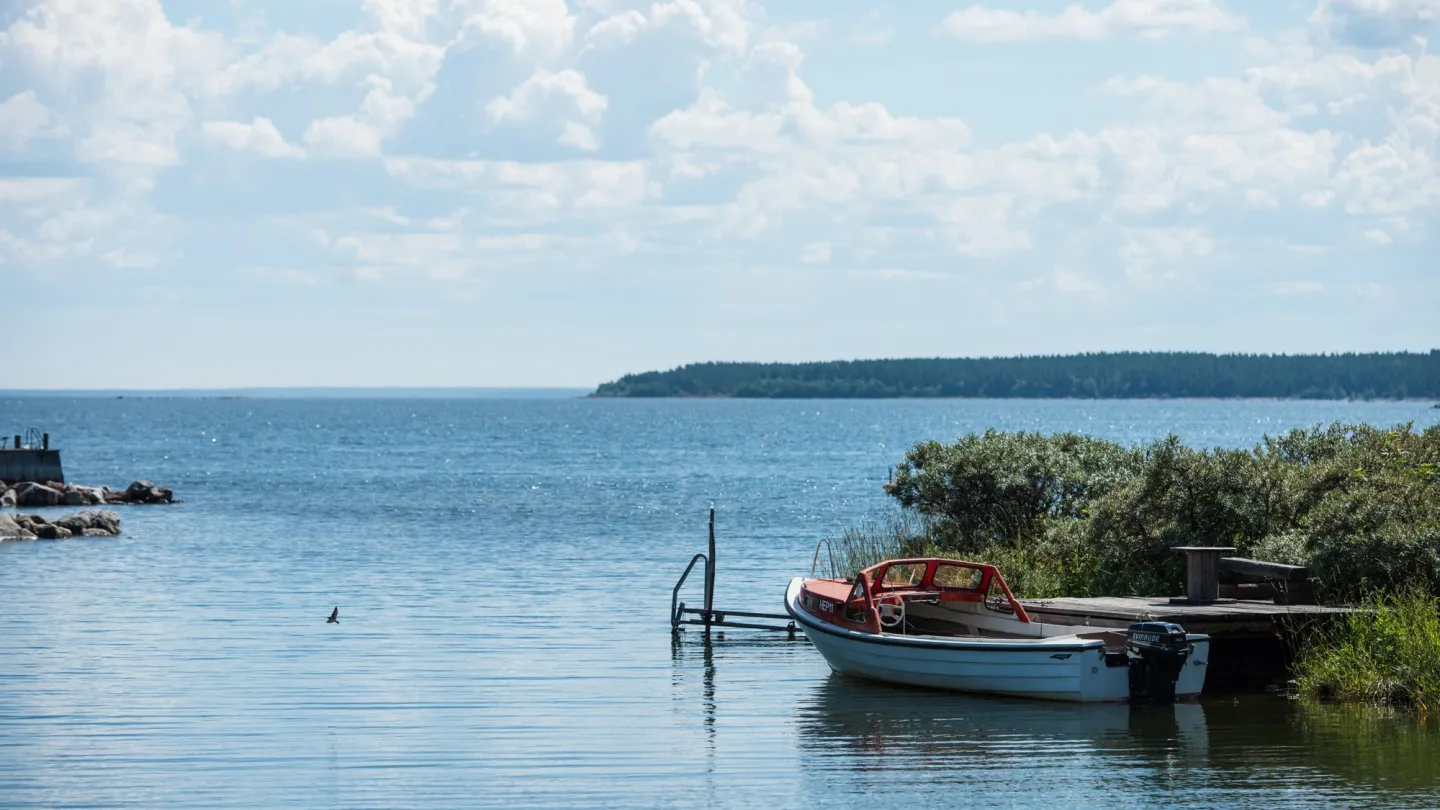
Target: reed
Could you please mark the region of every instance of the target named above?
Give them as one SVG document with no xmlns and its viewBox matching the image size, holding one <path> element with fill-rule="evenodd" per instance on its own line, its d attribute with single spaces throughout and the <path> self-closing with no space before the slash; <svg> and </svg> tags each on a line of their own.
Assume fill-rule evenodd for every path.
<svg viewBox="0 0 1440 810">
<path fill-rule="evenodd" d="M 1440 603 L 1423 587 L 1410 587 L 1391 593 L 1375 593 L 1366 600 L 1365 610 L 1352 613 L 1322 629 L 1314 630 L 1301 645 L 1295 671 L 1300 692 L 1317 698 L 1367 702 L 1410 709 L 1424 716 L 1440 703 Z"/>
<path fill-rule="evenodd" d="M 838 537 L 827 538 L 830 549 L 821 548 L 818 564 L 823 575 L 835 578 L 852 578 L 860 571 L 887 559 L 923 554 L 927 529 L 924 518 L 912 512 L 890 509 L 863 519 L 857 525 L 845 528 Z"/>
</svg>

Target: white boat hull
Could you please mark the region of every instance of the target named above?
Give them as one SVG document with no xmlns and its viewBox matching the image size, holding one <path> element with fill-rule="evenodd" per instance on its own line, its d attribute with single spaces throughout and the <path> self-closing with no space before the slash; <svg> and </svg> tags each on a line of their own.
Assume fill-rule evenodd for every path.
<svg viewBox="0 0 1440 810">
<path fill-rule="evenodd" d="M 892 683 L 956 691 L 1074 702 L 1121 702 L 1129 699 L 1129 672 L 1126 666 L 1107 666 L 1103 641 L 1070 635 L 1023 639 L 882 635 L 849 630 L 821 620 L 805 611 L 799 602 L 802 578 L 791 581 L 786 598 L 787 610 L 834 671 L 842 674 Z M 1178 699 L 1198 696 L 1203 684 L 1209 637 L 1191 634 L 1194 650 L 1176 683 Z"/>
</svg>

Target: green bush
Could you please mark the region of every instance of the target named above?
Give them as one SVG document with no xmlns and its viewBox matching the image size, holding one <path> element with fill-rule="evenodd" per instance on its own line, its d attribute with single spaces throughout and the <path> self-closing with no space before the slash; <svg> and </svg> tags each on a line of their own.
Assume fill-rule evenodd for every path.
<svg viewBox="0 0 1440 810">
<path fill-rule="evenodd" d="M 1415 583 L 1440 593 L 1440 425 L 1418 433 L 1408 424 L 1389 429 L 1338 423 L 1266 438 L 1251 450 L 1195 450 L 1173 436 L 1136 449 L 1070 433 L 1051 435 L 991 431 L 964 436 L 952 445 L 924 442 L 909 450 L 886 489 L 904 513 L 916 516 L 917 531 L 904 538 L 905 547 L 1000 564 L 1012 586 L 1029 596 L 1162 595 L 1183 591 L 1183 557 L 1170 549 L 1183 545 L 1234 546 L 1239 556 L 1310 566 L 1332 598 L 1349 598 L 1369 587 L 1393 590 Z"/>
</svg>

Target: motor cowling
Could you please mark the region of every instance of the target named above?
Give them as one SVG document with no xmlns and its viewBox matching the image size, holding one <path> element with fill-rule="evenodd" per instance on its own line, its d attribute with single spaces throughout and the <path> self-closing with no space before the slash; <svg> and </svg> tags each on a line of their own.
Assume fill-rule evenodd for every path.
<svg viewBox="0 0 1440 810">
<path fill-rule="evenodd" d="M 1129 664 L 1130 695 L 1132 700 L 1147 699 L 1158 704 L 1174 703 L 1178 678 L 1193 649 L 1185 630 L 1178 624 L 1167 622 L 1141 622 L 1127 627 L 1126 652 Z"/>
</svg>

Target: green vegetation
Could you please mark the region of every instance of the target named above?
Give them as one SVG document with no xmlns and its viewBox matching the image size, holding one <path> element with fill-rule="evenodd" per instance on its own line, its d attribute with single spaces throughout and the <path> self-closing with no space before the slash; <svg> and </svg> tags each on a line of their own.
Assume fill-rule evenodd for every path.
<svg viewBox="0 0 1440 810">
<path fill-rule="evenodd" d="M 888 559 L 910 554 L 917 547 L 922 545 L 926 529 L 923 521 L 914 513 L 891 508 L 876 518 L 862 520 L 858 526 L 845 529 L 838 537 L 827 539 L 828 547 L 819 548 L 817 561 L 820 575 L 835 578 L 852 578 L 861 570 Z"/>
<path fill-rule="evenodd" d="M 667 371 L 632 374 L 599 386 L 593 397 L 908 398 L 962 397 L 973 398 L 1259 398 L 1364 399 L 1440 398 L 1440 349 L 1428 352 L 1316 355 L 1220 355 L 1201 353 L 1104 353 L 1003 358 L 902 359 L 800 363 L 695 363 Z"/>
<path fill-rule="evenodd" d="M 1378 594 L 1367 601 L 1370 610 L 1351 614 L 1326 634 L 1311 637 L 1302 648 L 1295 675 L 1301 691 L 1312 696 L 1383 704 L 1427 713 L 1431 707 L 1440 706 L 1440 609 L 1433 594 L 1420 588 L 1407 588 L 1392 594 Z"/>
<path fill-rule="evenodd" d="M 909 451 L 886 486 L 899 514 L 859 527 L 837 541 L 837 556 L 873 562 L 877 553 L 943 554 L 999 564 L 1013 588 L 1025 596 L 1167 595 L 1184 592 L 1183 556 L 1169 550 L 1180 545 L 1229 545 L 1241 556 L 1309 566 L 1327 599 L 1352 598 L 1374 588 L 1392 592 L 1412 584 L 1440 593 L 1440 425 L 1418 432 L 1409 424 L 1389 429 L 1339 423 L 1267 438 L 1250 450 L 1194 450 L 1174 436 L 1134 448 L 1081 435 L 991 432 L 964 436 L 953 444 L 922 442 Z"/>
</svg>

